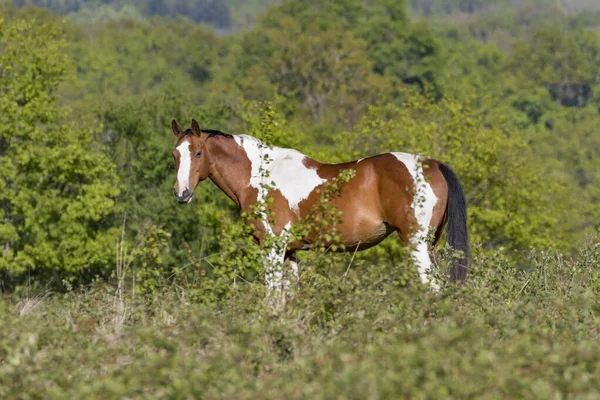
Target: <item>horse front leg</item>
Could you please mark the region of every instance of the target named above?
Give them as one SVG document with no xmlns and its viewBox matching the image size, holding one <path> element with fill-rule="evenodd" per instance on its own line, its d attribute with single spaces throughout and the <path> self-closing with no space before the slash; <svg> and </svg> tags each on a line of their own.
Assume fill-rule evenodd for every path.
<svg viewBox="0 0 600 400">
<path fill-rule="evenodd" d="M 286 251 L 285 248 L 271 248 L 265 258 L 265 279 L 268 291 L 287 291 L 292 283 L 299 281 L 298 259 L 295 251 Z"/>
<path fill-rule="evenodd" d="M 270 292 L 282 292 L 285 288 L 284 279 L 284 265 L 286 248 L 285 244 L 280 244 L 275 242 L 266 252 L 264 266 L 265 270 L 265 279 L 267 290 Z"/>
<path fill-rule="evenodd" d="M 285 291 L 289 288 L 290 282 L 289 276 L 291 271 L 292 276 L 296 281 L 298 278 L 298 270 L 294 251 L 287 251 L 289 235 L 289 223 L 277 237 L 272 232 L 268 232 L 262 245 L 265 254 L 265 280 L 268 291 L 275 292 L 280 292 Z"/>
</svg>

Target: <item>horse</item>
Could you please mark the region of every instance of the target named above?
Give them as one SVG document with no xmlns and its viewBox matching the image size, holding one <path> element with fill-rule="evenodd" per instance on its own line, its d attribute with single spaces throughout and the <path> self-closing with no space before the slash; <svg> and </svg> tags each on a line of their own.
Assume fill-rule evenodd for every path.
<svg viewBox="0 0 600 400">
<path fill-rule="evenodd" d="M 177 140 L 173 154 L 177 173 L 174 194 L 179 203 L 191 203 L 195 186 L 208 178 L 232 200 L 242 211 L 248 211 L 261 202 L 268 205 L 250 223 L 254 225 L 254 240 L 262 247 L 271 238 L 283 239 L 283 245 L 273 246 L 266 253 L 267 266 L 265 278 L 268 290 L 280 291 L 290 283 L 283 280 L 282 264 L 288 262 L 297 277 L 296 251 L 309 249 L 316 244 L 315 234 L 288 241 L 293 226 L 306 220 L 323 195 L 325 186 L 345 171 L 350 171 L 354 176 L 342 185 L 340 193 L 330 203 L 341 212 L 342 217 L 335 227 L 338 233 L 342 251 L 354 252 L 375 246 L 395 231 L 404 244 L 411 247 L 411 256 L 422 282 L 437 290 L 438 284 L 431 277 L 432 260 L 429 252 L 434 250 L 446 225 L 448 244 L 460 253 L 450 267 L 449 280 L 461 284 L 466 279 L 470 253 L 465 200 L 462 188 L 455 174 L 447 165 L 420 155 L 397 152 L 385 153 L 354 161 L 331 164 L 319 162 L 294 149 L 272 147 L 250 135 L 233 135 L 210 129 L 201 129 L 197 121 L 192 119 L 191 128 L 184 131 L 174 119 L 171 129 Z"/>
</svg>

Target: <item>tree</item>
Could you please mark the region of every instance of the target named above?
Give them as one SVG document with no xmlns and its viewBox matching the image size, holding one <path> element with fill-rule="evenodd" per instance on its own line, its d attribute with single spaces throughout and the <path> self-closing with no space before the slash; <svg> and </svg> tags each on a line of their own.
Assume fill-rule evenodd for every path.
<svg viewBox="0 0 600 400">
<path fill-rule="evenodd" d="M 369 51 L 369 43 L 360 36 L 368 18 L 387 12 L 383 6 L 377 7 L 373 5 L 385 2 L 360 2 L 348 0 L 343 2 L 344 6 L 331 1 L 321 3 L 313 2 L 315 7 L 307 7 L 302 2 L 287 1 L 269 13 L 258 28 L 244 36 L 234 48 L 232 59 L 237 66 L 227 80 L 241 89 L 244 98 L 267 99 L 275 93 L 300 104 L 300 110 L 307 110 L 313 122 L 329 122 L 334 126 L 346 126 L 355 124 L 366 109 L 367 104 L 376 98 L 390 97 L 398 85 L 393 79 L 385 80 L 375 73 L 375 65 Z M 388 12 L 402 14 L 395 6 L 389 7 Z"/>
<path fill-rule="evenodd" d="M 71 28 L 73 43 L 70 49 L 77 63 L 78 82 L 73 82 L 71 90 L 86 97 L 94 97 L 113 94 L 119 95 L 147 93 L 164 84 L 175 85 L 183 89 L 195 84 L 201 84 L 211 79 L 217 59 L 217 50 L 220 43 L 216 35 L 204 27 L 183 21 L 172 21 L 162 24 L 156 19 L 141 22 L 131 21 L 115 21 L 103 22 L 88 26 L 76 26 Z M 66 93 L 71 97 L 75 95 Z"/>
<path fill-rule="evenodd" d="M 65 53 L 65 41 L 59 25 L 33 20 L 15 19 L 7 22 L 0 20 L 0 74 L 2 82 L 0 89 L 0 245 L 2 249 L 0 271 L 17 280 L 26 271 L 42 279 L 59 278 L 73 281 L 105 272 L 112 264 L 116 234 L 112 219 L 115 209 L 114 199 L 119 192 L 119 185 L 113 165 L 99 150 L 92 137 L 98 130 L 95 126 L 76 127 L 65 122 L 67 112 L 58 106 L 53 93 L 70 68 L 70 59 Z"/>
<path fill-rule="evenodd" d="M 350 41 L 344 45 L 347 49 L 361 42 L 367 44 L 359 46 L 358 50 L 364 48 L 373 72 L 391 78 L 399 79 L 408 84 L 415 84 L 422 90 L 427 89 L 435 96 L 440 95 L 439 84 L 436 80 L 445 64 L 444 55 L 440 42 L 426 22 L 411 23 L 405 1 L 383 0 L 358 1 L 354 0 L 334 1 L 311 1 L 308 7 L 305 1 L 288 0 L 270 11 L 260 25 L 267 29 L 284 29 L 289 23 L 281 21 L 292 20 L 298 27 L 296 31 L 312 34 L 317 31 L 328 32 L 337 30 L 347 35 L 351 32 L 355 42 Z"/>
<path fill-rule="evenodd" d="M 593 85 L 600 83 L 600 69 L 597 65 L 600 61 L 600 40 L 597 34 L 580 29 L 570 32 L 548 26 L 539 28 L 534 32 L 531 42 L 518 41 L 515 47 L 514 63 L 518 66 L 520 74 L 529 85 L 541 85 L 545 86 L 554 100 L 564 106 L 570 106 L 583 107 L 593 98 Z"/>
<path fill-rule="evenodd" d="M 209 24 L 220 29 L 229 29 L 231 25 L 231 17 L 229 8 L 225 0 L 134 0 L 125 2 L 106 0 L 15 0 L 13 4 L 17 7 L 32 5 L 47 7 L 54 12 L 73 15 L 78 19 L 81 15 L 88 20 L 124 19 L 141 14 L 148 16 L 179 17 L 186 17 L 195 22 Z"/>
</svg>

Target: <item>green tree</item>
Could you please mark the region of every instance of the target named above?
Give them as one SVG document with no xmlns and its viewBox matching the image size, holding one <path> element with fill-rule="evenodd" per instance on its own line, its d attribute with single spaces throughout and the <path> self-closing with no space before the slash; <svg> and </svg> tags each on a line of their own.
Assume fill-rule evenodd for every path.
<svg viewBox="0 0 600 400">
<path fill-rule="evenodd" d="M 74 280 L 107 271 L 114 254 L 115 234 L 111 218 L 115 210 L 114 198 L 120 191 L 113 164 L 99 150 L 93 139 L 93 134 L 98 132 L 96 127 L 76 127 L 66 122 L 67 112 L 58 106 L 54 93 L 57 86 L 70 68 L 71 61 L 65 52 L 65 40 L 60 26 L 35 20 L 14 19 L 7 21 L 0 20 L 0 73 L 2 81 L 0 92 L 0 242 L 1 247 L 0 270 L 16 278 L 28 270 L 41 279 L 52 277 Z"/>
<path fill-rule="evenodd" d="M 61 94 L 71 100 L 94 98 L 105 95 L 115 95 L 144 94 L 165 86 L 176 86 L 182 90 L 197 84 L 202 84 L 212 79 L 217 58 L 217 50 L 220 43 L 216 35 L 204 27 L 185 22 L 170 21 L 162 24 L 156 18 L 141 22 L 131 21 L 115 21 L 103 22 L 88 26 L 70 26 L 69 31 L 72 44 L 69 49 L 77 61 L 78 82 L 71 82 L 68 87 L 62 88 Z"/>
<path fill-rule="evenodd" d="M 15 0 L 14 5 L 18 7 L 33 5 L 47 7 L 54 12 L 71 15 L 75 14 L 75 19 L 88 21 L 139 17 L 141 13 L 146 16 L 185 17 L 195 22 L 209 24 L 221 29 L 230 29 L 231 21 L 230 11 L 225 0 L 130 0 L 125 2 L 108 0 Z"/>
<path fill-rule="evenodd" d="M 337 30 L 345 34 L 352 33 L 353 40 L 344 39 L 345 48 L 356 47 L 357 51 L 363 47 L 373 73 L 386 76 L 388 85 L 398 79 L 408 84 L 416 84 L 421 90 L 428 89 L 435 97 L 440 95 L 440 82 L 436 81 L 445 66 L 445 54 L 442 47 L 442 43 L 426 22 L 411 23 L 405 1 L 380 0 L 362 1 L 351 0 L 337 1 L 312 1 L 308 3 L 296 0 L 288 0 L 270 10 L 259 27 L 263 29 L 280 29 L 285 32 L 290 28 L 287 20 L 291 19 L 298 26 L 293 30 L 314 36 L 315 31 L 328 32 Z"/>
<path fill-rule="evenodd" d="M 369 103 L 376 98 L 389 98 L 397 89 L 399 81 L 392 79 L 382 79 L 381 74 L 376 74 L 376 61 L 371 53 L 370 41 L 377 35 L 369 33 L 367 27 L 372 23 L 375 27 L 381 22 L 375 18 L 388 14 L 402 22 L 407 20 L 403 7 L 383 1 L 363 2 L 349 0 L 342 2 L 312 2 L 310 8 L 302 2 L 287 1 L 271 10 L 258 27 L 242 37 L 233 47 L 231 58 L 235 66 L 229 76 L 225 76 L 226 82 L 238 87 L 245 98 L 263 100 L 278 94 L 299 106 L 300 112 L 305 111 L 314 123 L 328 122 L 332 129 L 341 126 L 347 127 L 356 124 Z"/>
<path fill-rule="evenodd" d="M 583 107 L 593 98 L 592 87 L 600 82 L 600 69 L 598 65 L 600 61 L 600 39 L 597 34 L 580 29 L 570 32 L 552 27 L 541 27 L 534 32 L 531 42 L 518 41 L 515 46 L 514 62 L 517 66 L 524 83 L 531 85 L 544 85 L 555 101 L 565 106 Z"/>
</svg>

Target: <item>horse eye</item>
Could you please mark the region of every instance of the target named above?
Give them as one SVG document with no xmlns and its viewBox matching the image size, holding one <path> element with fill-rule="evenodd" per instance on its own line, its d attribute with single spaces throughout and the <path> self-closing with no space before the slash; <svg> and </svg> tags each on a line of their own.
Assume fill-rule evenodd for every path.
<svg viewBox="0 0 600 400">
<path fill-rule="evenodd" d="M 200 158 L 201 157 L 201 153 L 202 152 L 198 151 L 195 156 L 196 158 Z"/>
</svg>

